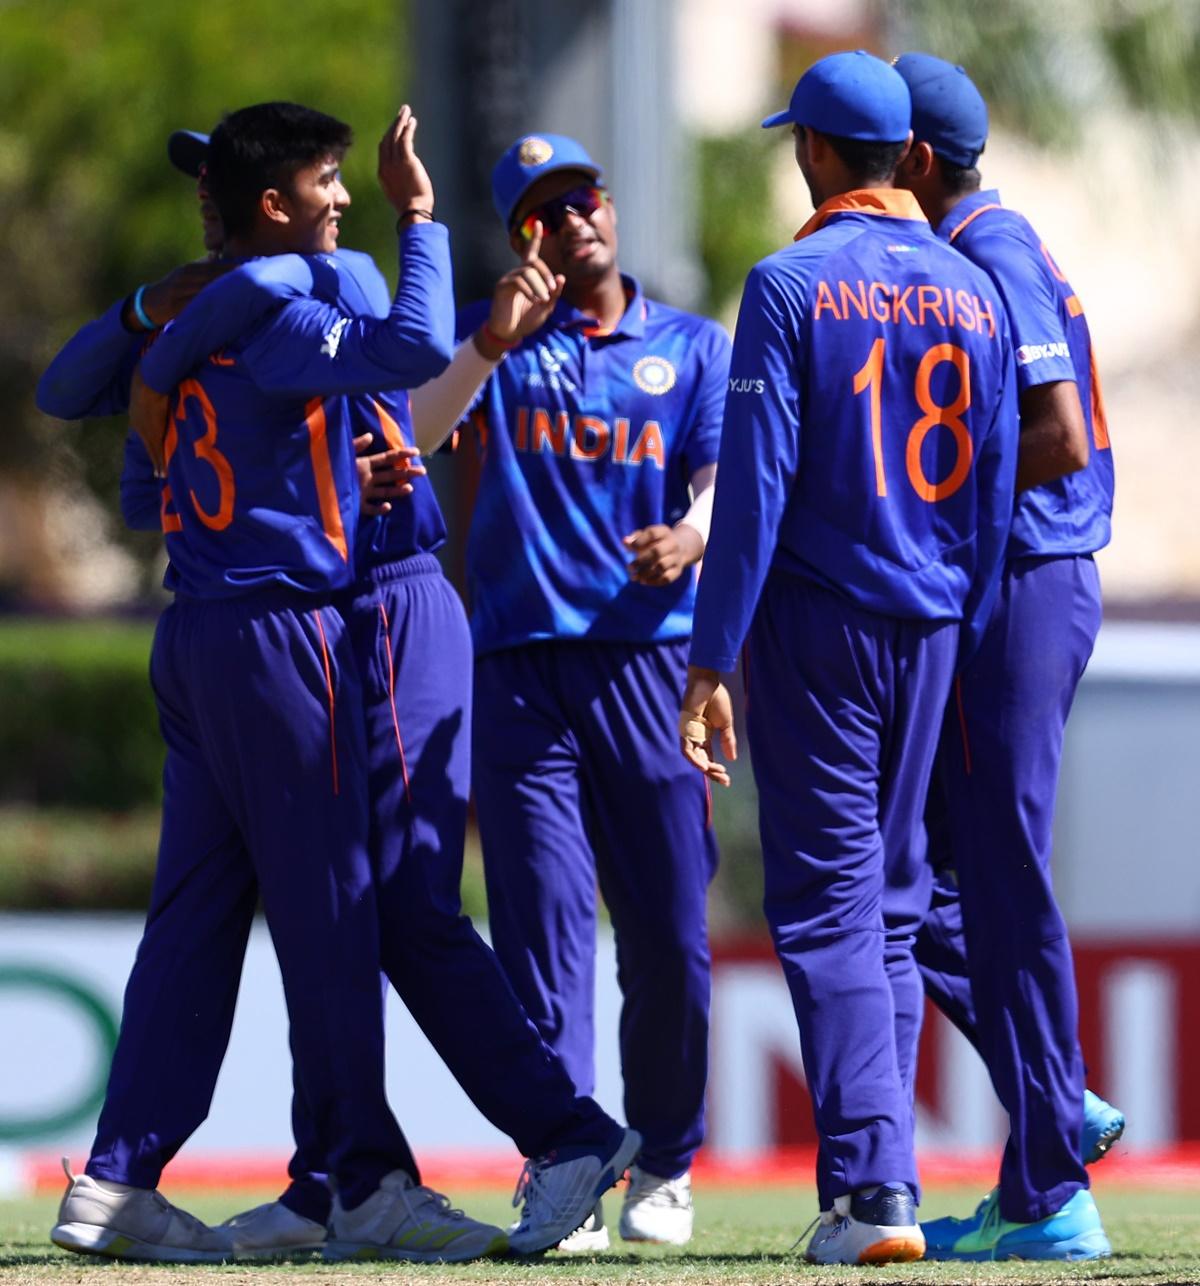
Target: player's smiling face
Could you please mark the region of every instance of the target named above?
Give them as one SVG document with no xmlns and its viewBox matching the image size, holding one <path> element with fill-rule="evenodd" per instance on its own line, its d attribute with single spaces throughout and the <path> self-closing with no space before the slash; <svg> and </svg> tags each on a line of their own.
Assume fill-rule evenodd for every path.
<svg viewBox="0 0 1200 1286">
<path fill-rule="evenodd" d="M 567 288 L 593 283 L 615 269 L 617 248 L 616 213 L 611 201 L 606 199 L 589 218 L 567 210 L 561 227 L 554 234 L 545 228 L 540 256 L 551 271 L 566 278 Z M 546 176 L 532 185 L 522 198 L 514 213 L 513 226 L 517 229 L 527 214 L 543 203 L 584 186 L 593 186 L 597 182 L 586 171 L 564 170 Z M 518 231 L 511 236 L 514 249 L 521 254 L 525 245 Z"/>
<path fill-rule="evenodd" d="M 288 239 L 290 250 L 299 253 L 331 253 L 337 249 L 340 219 L 343 211 L 350 205 L 350 195 L 341 181 L 338 157 L 328 156 L 297 171 L 284 191 L 291 223 Z"/>
</svg>

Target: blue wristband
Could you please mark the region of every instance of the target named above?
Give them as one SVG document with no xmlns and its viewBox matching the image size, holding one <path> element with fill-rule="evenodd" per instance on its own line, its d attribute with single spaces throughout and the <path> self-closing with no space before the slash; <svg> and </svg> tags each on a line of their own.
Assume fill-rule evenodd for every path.
<svg viewBox="0 0 1200 1286">
<path fill-rule="evenodd" d="M 143 297 L 147 288 L 145 284 L 138 287 L 134 294 L 132 302 L 133 311 L 138 321 L 146 330 L 151 331 L 158 329 L 157 325 L 152 321 L 145 311 L 143 305 Z"/>
</svg>

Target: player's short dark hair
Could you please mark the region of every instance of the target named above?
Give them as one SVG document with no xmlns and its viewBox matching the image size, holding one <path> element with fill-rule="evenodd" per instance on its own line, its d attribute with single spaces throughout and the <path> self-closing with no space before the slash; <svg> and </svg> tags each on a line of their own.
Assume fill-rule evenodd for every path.
<svg viewBox="0 0 1200 1286">
<path fill-rule="evenodd" d="M 907 148 L 907 141 L 892 143 L 865 141 L 827 134 L 822 134 L 846 167 L 852 179 L 862 185 L 889 179 L 894 174 Z"/>
<path fill-rule="evenodd" d="M 351 127 L 331 116 L 294 103 L 270 102 L 238 110 L 226 116 L 212 133 L 208 144 L 206 177 L 210 194 L 220 213 L 227 237 L 243 234 L 252 229 L 255 210 L 261 193 L 271 187 L 285 188 L 297 171 L 330 156 L 340 161 L 354 139 Z"/>
<path fill-rule="evenodd" d="M 963 167 L 954 164 L 943 157 L 938 156 L 942 184 L 947 192 L 954 195 L 965 195 L 979 190 L 983 179 L 977 166 Z"/>
</svg>

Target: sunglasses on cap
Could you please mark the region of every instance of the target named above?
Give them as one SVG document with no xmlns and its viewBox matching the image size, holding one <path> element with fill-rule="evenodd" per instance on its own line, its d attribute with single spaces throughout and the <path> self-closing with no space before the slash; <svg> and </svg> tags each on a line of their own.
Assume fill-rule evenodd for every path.
<svg viewBox="0 0 1200 1286">
<path fill-rule="evenodd" d="M 595 185 L 582 185 L 558 196 L 550 199 L 531 209 L 514 228 L 525 241 L 533 240 L 536 224 L 541 222 L 545 234 L 554 235 L 560 231 L 569 212 L 588 221 L 608 199 L 606 189 Z"/>
</svg>

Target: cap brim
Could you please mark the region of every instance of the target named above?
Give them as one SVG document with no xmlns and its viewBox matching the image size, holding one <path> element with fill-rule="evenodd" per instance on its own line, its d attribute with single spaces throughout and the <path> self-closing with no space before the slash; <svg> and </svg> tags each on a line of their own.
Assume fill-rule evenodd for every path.
<svg viewBox="0 0 1200 1286">
<path fill-rule="evenodd" d="M 511 227 L 515 212 L 532 186 L 550 174 L 573 170 L 589 175 L 595 180 L 603 179 L 603 168 L 577 161 L 568 161 L 561 164 L 548 164 L 529 180 L 513 200 L 509 208 L 506 225 Z"/>
<path fill-rule="evenodd" d="M 761 123 L 761 128 L 770 128 L 785 124 L 792 123 L 790 108 L 773 114 L 764 119 Z"/>
<path fill-rule="evenodd" d="M 182 172 L 197 179 L 207 159 L 209 136 L 193 131 L 179 130 L 170 135 L 167 145 L 168 158 L 173 166 Z"/>
</svg>

